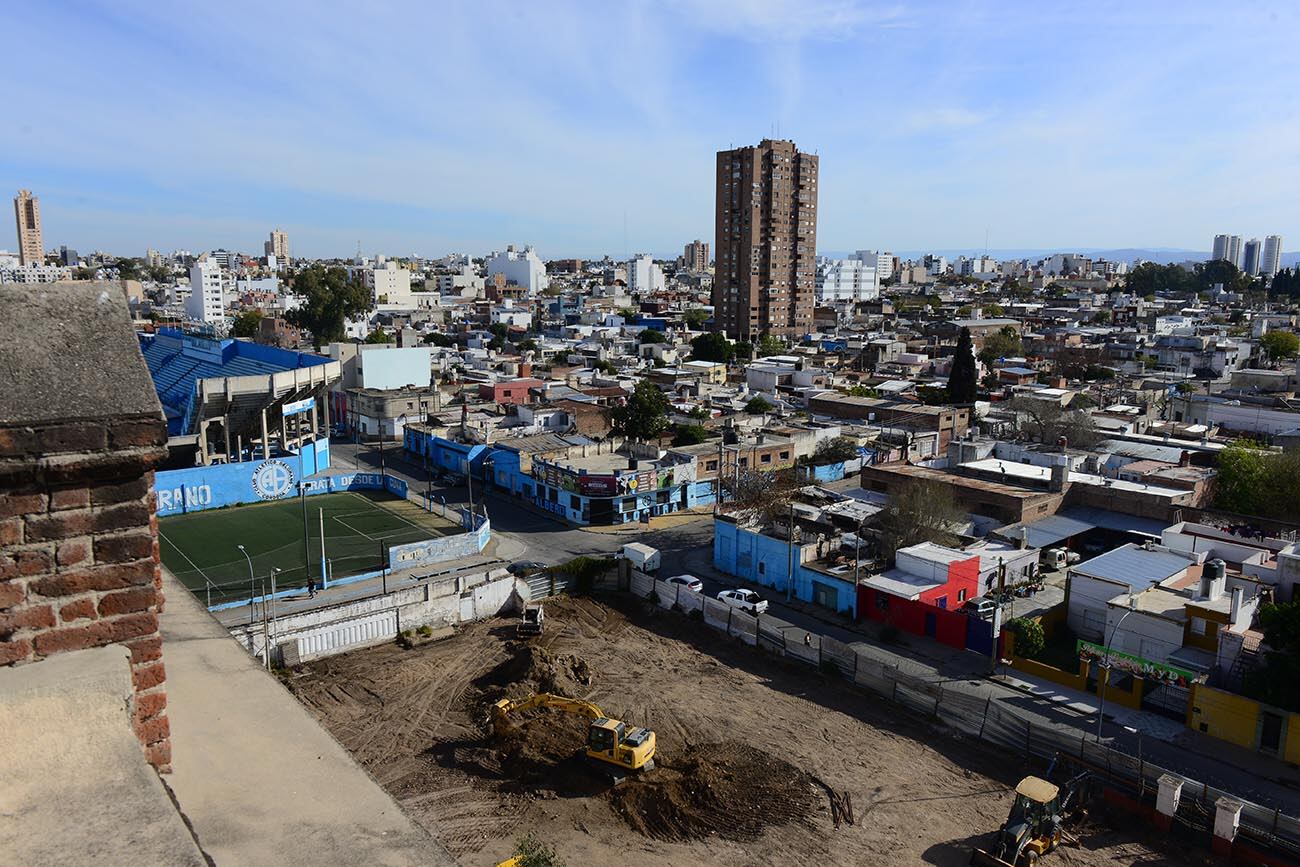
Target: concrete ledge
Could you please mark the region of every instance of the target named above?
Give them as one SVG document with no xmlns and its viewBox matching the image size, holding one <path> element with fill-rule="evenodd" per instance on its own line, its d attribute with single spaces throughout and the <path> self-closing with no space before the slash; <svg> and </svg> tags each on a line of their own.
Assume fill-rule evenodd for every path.
<svg viewBox="0 0 1300 867">
<path fill-rule="evenodd" d="M 79 865 L 98 863 L 202 865 L 206 863 L 154 769 L 147 763 L 131 725 L 127 710 L 132 691 L 128 649 L 113 645 L 49 657 L 41 662 L 0 670 L 0 731 L 5 733 L 8 748 L 0 752 L 0 851 L 6 864 Z"/>
<path fill-rule="evenodd" d="M 455 864 L 449 854 L 405 813 L 272 675 L 265 671 L 170 573 L 163 572 L 168 605 L 160 620 L 168 673 L 168 714 L 170 719 L 173 769 L 169 783 L 205 850 L 219 864 L 272 863 L 282 865 L 356 864 Z"/>
</svg>

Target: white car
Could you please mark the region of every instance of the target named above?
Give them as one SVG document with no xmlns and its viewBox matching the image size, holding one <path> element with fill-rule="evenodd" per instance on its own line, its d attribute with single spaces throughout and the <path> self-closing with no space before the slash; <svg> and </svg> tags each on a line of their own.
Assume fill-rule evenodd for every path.
<svg viewBox="0 0 1300 867">
<path fill-rule="evenodd" d="M 758 615 L 766 612 L 769 603 L 752 590 L 744 589 L 735 589 L 718 592 L 717 598 L 727 604 L 738 608 L 747 613 Z"/>
<path fill-rule="evenodd" d="M 665 579 L 665 583 L 682 585 L 689 590 L 698 593 L 702 593 L 704 589 L 703 582 L 699 579 L 692 575 L 686 574 L 669 577 Z"/>
</svg>

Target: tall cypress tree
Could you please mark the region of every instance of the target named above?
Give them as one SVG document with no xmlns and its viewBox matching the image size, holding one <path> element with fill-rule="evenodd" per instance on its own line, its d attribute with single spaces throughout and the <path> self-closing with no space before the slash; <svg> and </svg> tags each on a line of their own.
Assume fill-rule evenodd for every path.
<svg viewBox="0 0 1300 867">
<path fill-rule="evenodd" d="M 949 376 L 948 387 L 950 401 L 954 404 L 973 404 L 976 398 L 977 378 L 977 370 L 972 348 L 972 340 L 968 328 L 962 327 L 959 334 Z"/>
</svg>

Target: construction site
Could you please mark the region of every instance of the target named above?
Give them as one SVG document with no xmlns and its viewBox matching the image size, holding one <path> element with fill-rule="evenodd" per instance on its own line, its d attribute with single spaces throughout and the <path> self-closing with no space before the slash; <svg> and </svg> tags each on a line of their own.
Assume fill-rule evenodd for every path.
<svg viewBox="0 0 1300 867">
<path fill-rule="evenodd" d="M 494 865 L 512 857 L 519 837 L 532 833 L 568 864 L 969 864 L 975 847 L 992 846 L 1017 797 L 1016 785 L 1043 765 L 1004 755 L 842 681 L 714 633 L 680 612 L 663 610 L 626 595 L 546 599 L 545 621 L 521 636 L 518 618 L 502 618 L 467 624 L 450 637 L 409 647 L 383 646 L 319 660 L 283 673 L 287 685 L 389 793 L 464 865 Z M 1150 828 L 1111 810 L 1099 798 L 1043 863 L 1068 866 L 1210 862 L 1208 853 L 1159 841 Z M 1017 863 L 1034 863 L 1027 850 Z"/>
</svg>

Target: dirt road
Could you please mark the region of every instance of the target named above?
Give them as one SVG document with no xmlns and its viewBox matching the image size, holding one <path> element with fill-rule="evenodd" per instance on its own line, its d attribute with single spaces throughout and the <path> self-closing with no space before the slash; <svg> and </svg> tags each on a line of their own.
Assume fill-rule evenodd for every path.
<svg viewBox="0 0 1300 867">
<path fill-rule="evenodd" d="M 644 781 L 663 780 L 691 756 L 746 753 L 752 747 L 787 768 L 792 803 L 807 797 L 811 814 L 735 815 L 739 833 L 654 834 L 657 806 L 646 807 L 647 789 L 613 795 L 597 785 L 584 790 L 534 779 L 524 784 L 491 762 L 469 762 L 467 755 L 487 756 L 483 708 L 502 691 L 501 675 L 519 655 L 512 620 L 475 623 L 450 639 L 410 651 L 386 646 L 311 663 L 289 678 L 291 688 L 388 791 L 467 865 L 494 864 L 512 853 L 515 839 L 531 830 L 572 865 L 603 863 L 671 865 L 740 864 L 966 865 L 971 842 L 983 842 L 1008 814 L 1010 787 L 1030 768 L 952 736 L 866 693 L 727 640 L 672 612 L 646 612 L 634 601 L 621 611 L 586 598 L 547 601 L 547 634 L 533 641 L 553 655 L 586 661 L 590 685 L 571 680 L 565 684 L 613 716 L 655 730 L 664 768 L 649 772 Z M 1062 849 L 1049 862 L 1063 866 L 1158 863 L 1171 855 L 1153 850 L 1134 834 L 1100 827 L 1085 834 L 1083 850 Z M 828 789 L 851 797 L 855 822 L 834 828 Z M 733 789 L 743 789 L 747 766 L 722 762 L 723 778 L 736 774 Z M 694 796 L 702 803 L 720 798 L 730 789 L 718 783 L 718 790 Z M 580 725 L 572 730 L 574 751 L 582 744 Z M 1180 852 L 1169 863 L 1187 863 Z"/>
</svg>

